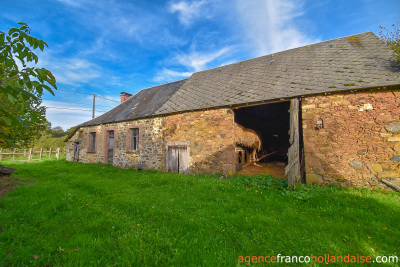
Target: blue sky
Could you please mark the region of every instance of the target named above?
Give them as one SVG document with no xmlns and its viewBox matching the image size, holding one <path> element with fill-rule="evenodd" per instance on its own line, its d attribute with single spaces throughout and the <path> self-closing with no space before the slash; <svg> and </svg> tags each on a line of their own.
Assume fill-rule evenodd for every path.
<svg viewBox="0 0 400 267">
<path fill-rule="evenodd" d="M 122 91 L 134 94 L 145 88 L 189 77 L 191 73 L 304 45 L 368 31 L 372 31 L 379 36 L 379 25 L 389 26 L 400 21 L 400 1 L 396 0 L 371 1 L 367 0 L 318 0 L 195 0 L 152 1 L 136 0 L 17 0 L 12 1 L 0 0 L 0 30 L 4 31 L 17 26 L 17 21 L 25 21 L 31 27 L 33 35 L 46 41 L 50 47 L 43 52 L 38 52 L 40 67 L 46 67 L 55 75 L 59 89 L 99 95 L 118 102 Z M 65 129 L 91 119 L 92 96 L 61 91 L 56 91 L 56 96 L 44 95 L 44 105 L 58 108 L 48 108 L 47 117 L 53 127 L 60 126 Z M 97 117 L 118 103 L 96 98 Z"/>
</svg>

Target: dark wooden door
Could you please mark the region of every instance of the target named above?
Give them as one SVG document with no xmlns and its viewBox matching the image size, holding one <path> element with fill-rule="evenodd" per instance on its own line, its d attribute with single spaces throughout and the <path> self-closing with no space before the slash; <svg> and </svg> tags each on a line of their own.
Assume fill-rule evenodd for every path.
<svg viewBox="0 0 400 267">
<path fill-rule="evenodd" d="M 73 161 L 79 161 L 79 152 L 80 150 L 79 146 L 79 142 L 74 142 L 73 147 Z"/>
<path fill-rule="evenodd" d="M 114 131 L 109 131 L 108 134 L 108 141 L 107 158 L 107 163 L 109 164 L 113 164 L 114 148 Z"/>
<path fill-rule="evenodd" d="M 167 146 L 166 160 L 167 170 L 168 172 L 183 173 L 189 173 L 189 158 L 188 147 L 185 145 L 171 145 Z"/>
<path fill-rule="evenodd" d="M 299 99 L 292 99 L 290 105 L 290 137 L 289 141 L 291 146 L 289 147 L 288 154 L 288 164 L 285 170 L 285 173 L 288 179 L 288 186 L 292 186 L 300 183 L 301 179 L 301 159 L 300 161 L 301 155 L 300 150 L 299 127 Z"/>
</svg>

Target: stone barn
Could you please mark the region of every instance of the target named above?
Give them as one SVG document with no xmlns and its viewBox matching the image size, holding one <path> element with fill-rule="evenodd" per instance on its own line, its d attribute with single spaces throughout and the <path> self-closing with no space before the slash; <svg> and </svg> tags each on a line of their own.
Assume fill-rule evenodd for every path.
<svg viewBox="0 0 400 267">
<path fill-rule="evenodd" d="M 132 96 L 126 93 L 121 93 L 121 104 L 104 114 L 80 125 L 67 139 L 67 160 L 88 163 L 107 163 L 124 168 L 150 169 L 191 174 L 204 173 L 218 173 L 233 174 L 246 164 L 254 162 L 265 154 L 285 164 L 289 185 L 304 182 L 315 184 L 341 183 L 347 186 L 384 187 L 383 182 L 394 183 L 400 176 L 400 67 L 393 57 L 394 51 L 390 49 L 372 32 L 360 34 L 301 47 L 195 73 L 186 79 L 145 89 Z"/>
</svg>

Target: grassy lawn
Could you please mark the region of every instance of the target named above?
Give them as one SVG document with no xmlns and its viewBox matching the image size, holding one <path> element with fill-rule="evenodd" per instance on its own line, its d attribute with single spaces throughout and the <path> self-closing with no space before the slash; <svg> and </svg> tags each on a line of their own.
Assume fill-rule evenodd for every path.
<svg viewBox="0 0 400 267">
<path fill-rule="evenodd" d="M 266 177 L 233 177 L 223 181 L 217 176 L 204 176 L 198 177 L 149 171 L 124 170 L 105 165 L 73 163 L 62 160 L 49 160 L 40 162 L 22 163 L 7 162 L 6 166 L 20 169 L 14 175 L 14 182 L 20 185 L 0 200 L 0 265 L 19 265 L 42 266 L 50 265 L 85 266 L 237 266 L 239 256 L 266 255 L 335 255 L 394 256 L 400 253 L 400 198 L 398 193 L 334 187 L 301 186 L 292 191 L 287 190 L 282 180 Z"/>
</svg>

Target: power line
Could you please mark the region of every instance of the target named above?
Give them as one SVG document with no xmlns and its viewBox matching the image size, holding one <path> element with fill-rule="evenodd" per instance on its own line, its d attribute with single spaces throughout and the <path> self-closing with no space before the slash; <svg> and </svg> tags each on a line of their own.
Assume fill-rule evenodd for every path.
<svg viewBox="0 0 400 267">
<path fill-rule="evenodd" d="M 92 104 L 76 103 L 77 102 L 68 101 L 56 100 L 46 99 L 42 99 L 45 100 L 50 101 L 61 102 L 70 103 L 77 104 L 81 105 L 92 106 Z M 106 107 L 113 108 L 113 106 L 105 106 L 101 105 L 97 105 L 95 106 L 102 107 Z"/>
<path fill-rule="evenodd" d="M 86 93 L 74 91 L 66 90 L 62 89 L 58 89 L 56 90 L 62 91 L 74 93 L 87 95 L 91 95 L 92 96 L 93 94 Z M 113 99 L 106 98 L 102 96 L 95 94 L 95 96 L 109 101 L 117 103 L 121 103 L 119 101 L 111 100 Z"/>
<path fill-rule="evenodd" d="M 62 91 L 74 93 L 88 95 L 94 95 L 92 94 L 86 93 L 74 91 L 67 90 L 61 89 L 57 89 L 58 91 Z"/>
<path fill-rule="evenodd" d="M 46 108 L 62 109 L 68 110 L 72 110 L 87 111 L 91 111 L 93 110 L 86 109 L 70 108 L 62 107 L 58 107 L 44 106 Z M 108 112 L 106 111 L 95 111 L 98 112 Z"/>
<path fill-rule="evenodd" d="M 103 97 L 99 95 L 97 95 L 95 96 L 109 101 L 111 101 L 116 103 L 120 103 L 121 102 L 117 101 Z"/>
</svg>

